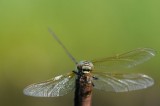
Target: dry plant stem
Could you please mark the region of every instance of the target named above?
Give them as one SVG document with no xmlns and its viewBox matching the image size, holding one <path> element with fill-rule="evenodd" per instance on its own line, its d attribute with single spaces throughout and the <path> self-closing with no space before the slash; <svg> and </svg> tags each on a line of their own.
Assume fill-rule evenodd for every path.
<svg viewBox="0 0 160 106">
<path fill-rule="evenodd" d="M 91 106 L 92 102 L 91 104 L 92 100 L 92 95 L 91 94 L 86 97 L 82 97 L 81 104 L 80 106 Z"/>
<path fill-rule="evenodd" d="M 88 74 L 84 74 L 84 75 L 79 77 L 79 78 L 76 79 L 76 84 L 75 95 L 74 102 L 74 106 L 91 106 L 92 102 L 92 90 L 93 86 L 91 82 L 90 84 L 91 77 L 89 73 L 89 76 Z"/>
<path fill-rule="evenodd" d="M 92 102 L 92 95 L 90 95 L 86 97 L 77 97 L 80 99 L 77 101 L 75 101 L 74 106 L 91 106 Z"/>
</svg>

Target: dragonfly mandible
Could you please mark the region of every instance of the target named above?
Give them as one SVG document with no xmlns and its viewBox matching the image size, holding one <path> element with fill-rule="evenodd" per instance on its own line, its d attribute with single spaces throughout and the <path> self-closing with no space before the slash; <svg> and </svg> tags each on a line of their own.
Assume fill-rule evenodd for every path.
<svg viewBox="0 0 160 106">
<path fill-rule="evenodd" d="M 53 78 L 49 80 L 43 82 L 35 83 L 26 87 L 24 90 L 24 94 L 26 95 L 38 97 L 55 97 L 62 96 L 74 90 L 84 90 L 83 87 L 87 87 L 86 91 L 82 91 L 82 95 L 90 95 L 90 92 L 91 94 L 93 88 L 105 91 L 116 92 L 124 92 L 142 89 L 152 86 L 154 84 L 154 80 L 150 77 L 144 74 L 136 73 L 135 74 L 131 73 L 119 73 L 121 72 L 114 73 L 108 71 L 111 69 L 126 68 L 130 68 L 142 63 L 148 60 L 153 57 L 156 53 L 155 50 L 148 48 L 140 48 L 121 54 L 106 58 L 92 60 L 90 61 L 85 60 L 78 62 L 76 60 L 68 51 L 65 47 L 53 32 L 49 29 L 50 32 L 56 40 L 62 47 L 65 51 L 67 55 L 71 58 L 76 65 L 76 69 L 64 75 L 60 75 Z"/>
</svg>

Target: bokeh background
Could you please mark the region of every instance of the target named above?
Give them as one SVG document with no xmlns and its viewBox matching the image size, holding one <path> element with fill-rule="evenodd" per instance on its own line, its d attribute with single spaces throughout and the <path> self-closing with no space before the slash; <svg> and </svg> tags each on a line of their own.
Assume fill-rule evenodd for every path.
<svg viewBox="0 0 160 106">
<path fill-rule="evenodd" d="M 78 1 L 74 0 L 0 0 L 0 106 L 73 106 L 73 92 L 62 97 L 54 98 L 40 98 L 30 97 L 23 95 L 23 88 L 30 84 L 48 79 L 60 74 L 64 74 L 74 69 L 75 67 L 74 63 L 69 59 L 62 49 L 49 33 L 47 29 L 48 27 L 52 28 L 71 53 L 75 56 L 77 60 L 88 60 L 115 55 L 115 54 L 129 51 L 136 48 L 145 47 L 153 48 L 157 51 L 157 55 L 149 61 L 133 69 L 133 73 L 144 73 L 152 77 L 155 81 L 155 85 L 147 89 L 125 93 L 107 93 L 102 91 L 94 90 L 93 97 L 93 106 L 160 106 L 159 97 L 160 99 L 160 57 L 159 53 L 160 47 L 160 0 L 82 0 Z"/>
</svg>

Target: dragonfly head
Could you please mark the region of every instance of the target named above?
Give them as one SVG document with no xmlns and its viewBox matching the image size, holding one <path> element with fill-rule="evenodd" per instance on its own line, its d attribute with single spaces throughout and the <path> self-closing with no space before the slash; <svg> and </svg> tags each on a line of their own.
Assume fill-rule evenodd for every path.
<svg viewBox="0 0 160 106">
<path fill-rule="evenodd" d="M 82 73 L 90 73 L 93 69 L 94 68 L 93 64 L 89 61 L 85 61 L 87 60 L 83 61 L 80 61 L 77 65 L 77 69 L 80 71 L 82 71 Z"/>
</svg>

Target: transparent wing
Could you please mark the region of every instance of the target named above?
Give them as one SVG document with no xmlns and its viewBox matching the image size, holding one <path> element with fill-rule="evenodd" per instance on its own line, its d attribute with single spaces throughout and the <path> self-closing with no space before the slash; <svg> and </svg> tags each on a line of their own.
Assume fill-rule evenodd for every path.
<svg viewBox="0 0 160 106">
<path fill-rule="evenodd" d="M 142 74 L 128 74 L 114 73 L 110 74 L 112 73 L 100 73 L 96 72 L 98 73 L 94 73 L 94 76 L 98 78 L 97 80 L 93 80 L 94 86 L 95 84 L 94 88 L 105 91 L 118 92 L 124 92 L 136 90 L 142 89 L 152 86 L 154 84 L 154 80 L 150 77 L 146 75 Z"/>
<path fill-rule="evenodd" d="M 69 73 L 66 75 L 61 75 L 51 79 L 43 82 L 37 83 L 27 86 L 24 90 L 24 94 L 26 95 L 40 97 L 53 97 L 62 96 L 73 90 L 75 86 L 75 75 L 72 71 L 71 73 Z"/>
<path fill-rule="evenodd" d="M 117 69 L 126 68 L 130 68 L 137 65 L 142 63 L 148 60 L 152 57 L 155 56 L 155 51 L 153 49 L 147 48 L 140 48 L 135 50 L 122 54 L 111 57 L 101 59 L 93 60 L 92 63 L 94 64 L 95 68 L 100 69 Z"/>
</svg>

